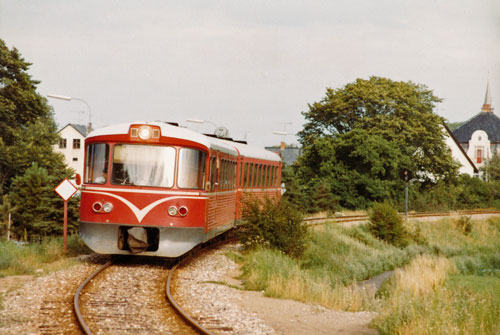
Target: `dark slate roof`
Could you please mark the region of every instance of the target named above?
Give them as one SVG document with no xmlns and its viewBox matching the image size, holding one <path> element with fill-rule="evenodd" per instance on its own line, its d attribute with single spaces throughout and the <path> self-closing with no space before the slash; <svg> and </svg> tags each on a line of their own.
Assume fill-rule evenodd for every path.
<svg viewBox="0 0 500 335">
<path fill-rule="evenodd" d="M 482 130 L 486 132 L 488 136 L 488 139 L 492 142 L 500 142 L 500 118 L 494 114 L 489 112 L 481 112 L 474 116 L 461 126 L 457 128 L 453 131 L 453 134 L 459 143 L 467 143 L 471 138 L 473 133 L 477 130 Z"/>
<path fill-rule="evenodd" d="M 60 132 L 67 127 L 70 126 L 77 130 L 82 136 L 86 137 L 87 135 L 87 128 L 85 125 L 75 124 L 69 123 L 64 127 L 59 130 L 58 133 Z"/>
</svg>

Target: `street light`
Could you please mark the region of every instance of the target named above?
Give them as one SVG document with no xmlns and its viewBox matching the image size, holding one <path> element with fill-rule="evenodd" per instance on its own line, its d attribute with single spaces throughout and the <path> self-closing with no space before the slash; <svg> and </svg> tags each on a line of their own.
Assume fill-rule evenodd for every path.
<svg viewBox="0 0 500 335">
<path fill-rule="evenodd" d="M 73 97 L 60 95 L 52 94 L 47 94 L 47 97 L 56 99 L 68 101 L 75 100 L 82 102 L 87 106 L 89 114 L 88 132 L 90 132 L 92 129 L 91 116 L 91 109 L 89 104 L 84 100 L 80 98 Z"/>
</svg>

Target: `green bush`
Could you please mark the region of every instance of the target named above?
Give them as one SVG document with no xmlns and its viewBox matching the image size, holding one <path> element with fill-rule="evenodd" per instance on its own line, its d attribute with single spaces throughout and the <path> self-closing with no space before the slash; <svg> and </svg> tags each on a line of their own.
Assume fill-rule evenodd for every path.
<svg viewBox="0 0 500 335">
<path fill-rule="evenodd" d="M 298 257 L 303 253 L 307 239 L 307 227 L 303 222 L 301 213 L 295 208 L 286 202 L 282 201 L 278 202 L 273 201 L 267 198 L 263 201 L 255 198 L 252 198 L 244 202 L 242 216 L 243 214 L 243 221 L 237 232 L 238 237 L 245 247 L 249 248 L 253 248 L 257 246 L 268 246 L 279 250 L 293 257 Z"/>
<path fill-rule="evenodd" d="M 408 245 L 409 235 L 403 223 L 403 221 L 396 210 L 388 203 L 374 203 L 369 213 L 370 222 L 369 227 L 372 234 L 378 238 L 385 241 L 390 244 L 400 247 Z"/>
<path fill-rule="evenodd" d="M 472 221 L 470 217 L 468 216 L 461 216 L 456 222 L 456 226 L 464 235 L 468 235 L 471 233 L 472 229 Z"/>
</svg>

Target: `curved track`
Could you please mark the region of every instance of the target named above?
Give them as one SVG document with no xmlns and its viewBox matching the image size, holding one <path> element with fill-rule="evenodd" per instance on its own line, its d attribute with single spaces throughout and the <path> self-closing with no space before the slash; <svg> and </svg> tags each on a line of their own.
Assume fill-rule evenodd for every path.
<svg viewBox="0 0 500 335">
<path fill-rule="evenodd" d="M 111 288 L 112 291 L 125 291 L 123 292 L 112 292 L 105 296 L 90 299 L 86 296 L 87 302 L 81 303 L 83 290 L 92 290 L 91 285 L 96 286 L 94 295 L 100 295 L 103 287 L 113 285 L 117 278 L 125 276 L 126 271 L 135 271 L 125 266 L 118 270 L 110 265 L 117 264 L 110 261 L 99 268 L 83 281 L 76 291 L 74 298 L 74 308 L 77 320 L 85 334 L 90 335 L 98 332 L 98 328 L 102 327 L 109 330 L 110 335 L 116 333 L 118 324 L 120 333 L 127 331 L 134 332 L 143 329 L 143 333 L 164 333 L 165 329 L 155 328 L 154 322 L 149 323 L 142 320 L 137 321 L 134 313 L 145 306 L 151 313 L 158 311 L 159 307 L 147 299 L 142 306 L 128 302 L 127 295 L 134 294 L 134 287 L 138 287 L 141 283 L 132 283 L 133 288 Z M 193 319 L 176 303 L 171 294 L 171 281 L 177 265 L 170 269 L 164 290 L 163 299 L 167 298 L 170 305 L 164 300 L 164 309 L 174 309 L 175 312 L 160 311 L 156 313 L 172 314 L 176 313 L 176 320 L 180 315 L 184 321 L 184 326 L 177 325 L 183 321 L 172 320 L 173 316 L 165 316 L 163 322 L 169 327 L 168 323 L 176 324 L 167 333 L 184 334 L 196 334 L 211 335 L 209 331 L 201 326 Z M 151 282 L 159 278 L 152 278 L 148 276 L 143 280 Z M 100 285 L 96 284 L 98 275 L 100 280 L 106 281 Z M 112 270 L 123 271 L 113 276 Z M 116 326 L 109 326 L 113 321 Z M 138 295 L 145 289 L 140 289 Z M 128 279 L 129 284 L 134 280 Z M 88 305 L 82 309 L 81 305 Z M 119 321 L 109 320 L 115 318 Z M 146 313 L 146 319 L 150 318 Z M 111 277 L 106 280 L 106 276 Z M 102 328 L 99 333 L 103 332 Z"/>
</svg>

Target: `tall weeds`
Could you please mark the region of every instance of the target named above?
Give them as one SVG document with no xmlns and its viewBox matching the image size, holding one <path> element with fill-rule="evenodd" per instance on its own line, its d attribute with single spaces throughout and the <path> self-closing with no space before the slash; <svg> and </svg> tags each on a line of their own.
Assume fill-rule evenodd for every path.
<svg viewBox="0 0 500 335">
<path fill-rule="evenodd" d="M 444 257 L 419 256 L 406 267 L 395 272 L 395 277 L 388 286 L 384 295 L 386 299 L 379 310 L 378 316 L 373 320 L 372 325 L 382 334 L 418 335 L 429 334 L 495 334 L 496 330 L 500 329 L 500 304 L 487 294 L 475 294 L 468 290 L 450 290 L 445 284 L 446 277 L 457 270 L 454 263 Z"/>
</svg>

